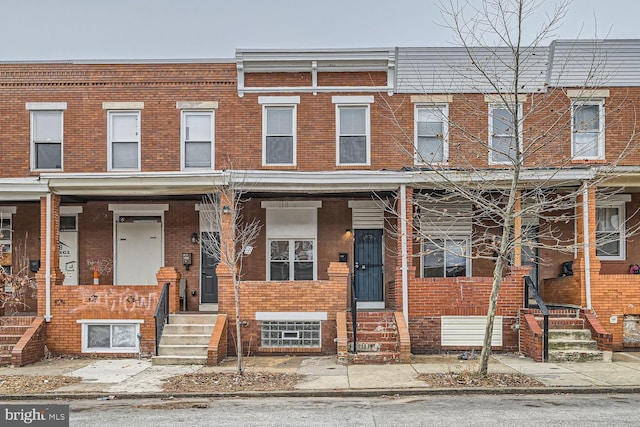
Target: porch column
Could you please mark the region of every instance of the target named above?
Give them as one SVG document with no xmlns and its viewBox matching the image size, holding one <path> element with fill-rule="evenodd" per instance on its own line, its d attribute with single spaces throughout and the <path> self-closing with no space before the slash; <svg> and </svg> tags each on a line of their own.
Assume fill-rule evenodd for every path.
<svg viewBox="0 0 640 427">
<path fill-rule="evenodd" d="M 59 267 L 59 251 L 60 245 L 59 241 L 60 223 L 60 196 L 55 194 L 51 194 L 40 198 L 41 213 L 40 230 L 41 241 L 40 268 L 36 274 L 36 279 L 38 286 L 37 298 L 38 300 L 38 316 L 45 316 L 46 320 L 50 321 L 50 312 L 52 293 L 52 286 L 62 285 L 64 279 L 64 275 Z"/>
<path fill-rule="evenodd" d="M 413 256 L 413 188 L 404 186 L 399 189 L 397 203 L 397 240 L 396 244 L 397 248 L 395 284 L 390 296 L 394 303 L 393 310 L 402 310 L 408 322 L 408 285 L 411 277 L 415 277 L 415 268 L 412 264 Z"/>
<path fill-rule="evenodd" d="M 574 262 L 573 269 L 574 275 L 579 278 L 581 285 L 581 290 L 580 305 L 584 307 L 590 306 L 590 284 L 593 277 L 599 275 L 601 265 L 599 259 L 596 255 L 596 190 L 594 186 L 587 186 L 577 199 L 576 208 L 576 230 L 577 256 Z"/>
<path fill-rule="evenodd" d="M 161 267 L 156 276 L 160 293 L 165 283 L 169 283 L 169 313 L 174 314 L 178 312 L 180 307 L 179 300 L 179 288 L 180 274 L 175 267 Z"/>
<path fill-rule="evenodd" d="M 235 324 L 235 297 L 233 271 L 229 268 L 233 260 L 234 242 L 235 231 L 234 222 L 237 214 L 234 209 L 233 201 L 226 192 L 219 192 L 220 199 L 218 208 L 218 213 L 220 220 L 219 226 L 220 250 L 220 259 L 216 269 L 216 275 L 218 279 L 218 313 L 229 314 L 229 322 Z M 231 212 L 225 213 L 224 206 L 230 207 Z"/>
</svg>

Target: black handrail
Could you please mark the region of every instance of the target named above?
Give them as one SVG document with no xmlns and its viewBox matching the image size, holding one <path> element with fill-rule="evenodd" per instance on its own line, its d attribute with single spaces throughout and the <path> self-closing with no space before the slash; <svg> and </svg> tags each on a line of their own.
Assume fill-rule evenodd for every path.
<svg viewBox="0 0 640 427">
<path fill-rule="evenodd" d="M 351 309 L 352 319 L 353 341 L 353 353 L 357 353 L 357 299 L 355 285 L 355 276 L 351 274 L 350 283 L 351 281 Z"/>
<path fill-rule="evenodd" d="M 155 355 L 158 355 L 158 349 L 164 326 L 164 325 L 169 323 L 169 291 L 170 283 L 165 283 L 162 289 L 158 303 L 154 314 L 155 320 Z"/>
<path fill-rule="evenodd" d="M 525 285 L 524 298 L 524 304 L 526 308 L 529 308 L 529 298 L 533 296 L 543 316 L 543 361 L 548 362 L 548 355 L 549 347 L 548 343 L 549 337 L 549 311 L 542 298 L 538 293 L 535 285 L 529 276 L 524 276 Z"/>
</svg>

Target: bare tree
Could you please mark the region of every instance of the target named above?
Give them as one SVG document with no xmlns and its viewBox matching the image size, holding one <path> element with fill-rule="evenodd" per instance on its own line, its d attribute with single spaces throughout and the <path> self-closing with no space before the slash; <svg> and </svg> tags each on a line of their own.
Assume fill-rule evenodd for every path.
<svg viewBox="0 0 640 427">
<path fill-rule="evenodd" d="M 210 231 L 206 231 L 201 241 L 202 247 L 205 253 L 218 259 L 220 264 L 224 266 L 232 276 L 234 287 L 234 291 L 237 367 L 237 374 L 242 375 L 244 371 L 240 311 L 241 304 L 240 297 L 240 288 L 243 272 L 243 263 L 246 257 L 250 255 L 263 225 L 256 219 L 246 220 L 242 214 L 243 205 L 248 199 L 246 195 L 248 190 L 245 177 L 241 172 L 225 171 L 226 182 L 215 185 L 211 192 L 203 197 L 204 217 L 210 227 Z"/>
<path fill-rule="evenodd" d="M 586 110 L 581 123 L 573 117 L 583 112 L 575 101 L 568 101 L 567 93 L 553 82 L 545 81 L 548 46 L 553 33 L 567 12 L 568 2 L 557 3 L 534 35 L 525 35 L 527 21 L 539 18 L 542 11 L 540 2 L 532 0 L 488 0 L 460 3 L 454 0 L 440 5 L 446 28 L 453 33 L 458 50 L 455 56 L 444 47 L 441 51 L 447 72 L 440 72 L 439 89 L 448 87 L 455 94 L 456 114 L 451 116 L 441 108 L 426 109 L 424 118 L 417 118 L 417 147 L 412 133 L 404 129 L 396 107 L 389 105 L 392 118 L 400 129 L 399 146 L 415 163 L 415 187 L 426 189 L 415 196 L 419 212 L 412 226 L 415 237 L 424 243 L 419 256 L 449 256 L 463 261 L 470 258 L 494 261 L 492 290 L 489 301 L 479 372 L 486 376 L 489 359 L 498 297 L 506 266 L 520 265 L 523 256 L 532 259 L 540 248 L 569 254 L 577 250 L 573 235 L 566 230 L 576 220 L 575 207 L 588 188 L 602 184 L 609 168 L 614 168 L 636 143 L 632 127 L 616 156 L 597 172 L 588 167 L 576 168 L 571 158 L 593 149 L 594 140 L 575 146 L 573 154 L 568 142 L 577 128 L 591 129 L 598 117 L 589 118 Z M 592 61 L 584 65 L 587 78 L 575 90 L 587 92 L 590 88 L 601 87 L 607 78 L 601 70 L 606 59 L 597 52 L 598 46 L 594 41 Z M 460 223 L 473 230 L 470 239 L 451 239 Z M 608 117 L 623 108 L 632 108 L 630 102 L 624 100 L 615 105 L 607 103 Z M 454 265 L 444 274 L 449 277 L 459 275 L 455 269 L 461 265 Z M 429 88 L 415 87 L 416 93 L 430 94 Z M 448 158 L 444 158 L 443 141 L 448 141 Z M 613 118 L 606 125 L 615 125 Z"/>
</svg>

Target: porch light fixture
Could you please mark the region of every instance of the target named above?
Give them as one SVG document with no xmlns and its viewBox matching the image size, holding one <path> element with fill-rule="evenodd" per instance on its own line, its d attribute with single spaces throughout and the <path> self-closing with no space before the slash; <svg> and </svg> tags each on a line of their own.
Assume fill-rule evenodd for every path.
<svg viewBox="0 0 640 427">
<path fill-rule="evenodd" d="M 228 206 L 223 206 L 222 211 L 223 214 L 231 214 L 231 208 Z"/>
<path fill-rule="evenodd" d="M 346 228 L 345 232 L 347 235 L 351 235 L 352 233 L 352 232 L 351 228 Z"/>
<path fill-rule="evenodd" d="M 198 243 L 198 235 L 195 231 L 193 234 L 192 232 L 191 238 L 191 242 L 195 244 Z"/>
</svg>

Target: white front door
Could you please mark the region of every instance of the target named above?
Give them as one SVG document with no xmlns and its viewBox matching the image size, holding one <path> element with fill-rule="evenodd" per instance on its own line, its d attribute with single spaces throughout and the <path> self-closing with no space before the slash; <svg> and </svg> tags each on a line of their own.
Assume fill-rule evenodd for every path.
<svg viewBox="0 0 640 427">
<path fill-rule="evenodd" d="M 60 249 L 59 262 L 61 271 L 65 274 L 63 285 L 78 285 L 78 234 L 77 230 L 60 230 Z"/>
<path fill-rule="evenodd" d="M 162 224 L 160 216 L 119 216 L 116 228 L 116 271 L 115 284 L 121 285 L 140 284 L 153 284 L 157 283 L 156 275 L 162 264 L 163 241 L 162 236 Z"/>
</svg>

